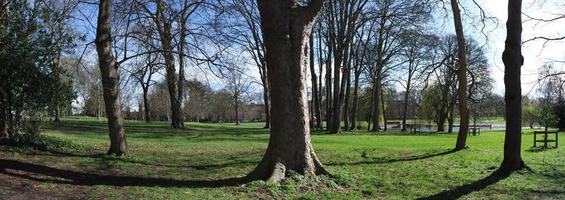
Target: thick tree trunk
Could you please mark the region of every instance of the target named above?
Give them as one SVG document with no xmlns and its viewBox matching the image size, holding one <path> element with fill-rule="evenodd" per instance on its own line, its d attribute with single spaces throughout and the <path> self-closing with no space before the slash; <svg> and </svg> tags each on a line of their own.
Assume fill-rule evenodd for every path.
<svg viewBox="0 0 565 200">
<path fill-rule="evenodd" d="M 443 112 L 439 112 L 439 114 L 437 124 L 437 128 L 438 126 L 437 130 L 438 132 L 442 132 L 445 131 L 445 125 L 446 117 L 447 117 L 445 113 L 445 112 L 441 111 Z"/>
<path fill-rule="evenodd" d="M 56 106 L 55 111 L 55 117 L 54 121 L 57 122 L 61 121 L 60 120 L 60 106 Z"/>
<path fill-rule="evenodd" d="M 350 87 L 351 83 L 350 76 L 350 70 L 348 66 L 346 70 L 346 71 L 343 76 L 344 76 L 345 80 L 345 91 L 344 104 L 343 113 L 344 123 L 344 127 L 346 131 L 350 130 L 350 117 L 349 119 L 350 111 L 349 107 L 350 101 Z"/>
<path fill-rule="evenodd" d="M 148 92 L 149 88 L 148 87 L 144 87 L 143 90 L 143 94 L 144 110 L 145 114 L 144 115 L 144 119 L 146 123 L 150 123 L 151 121 L 150 111 L 150 107 L 148 99 Z"/>
<path fill-rule="evenodd" d="M 184 115 L 182 111 L 182 105 L 184 93 L 185 74 L 184 53 L 184 49 L 186 37 L 187 28 L 186 25 L 187 21 L 187 17 L 186 17 L 183 12 L 181 19 L 180 20 L 180 36 L 178 47 L 179 55 L 178 53 L 179 62 L 179 66 L 178 93 L 177 91 L 178 95 L 177 94 L 178 102 L 179 115 L 178 117 L 182 128 L 183 126 L 184 128 Z"/>
<path fill-rule="evenodd" d="M 318 159 L 311 144 L 310 139 L 308 112 L 308 103 L 306 91 L 307 79 L 305 58 L 308 54 L 309 35 L 312 29 L 313 22 L 322 4 L 321 0 L 312 0 L 307 7 L 303 7 L 289 0 L 271 1 L 259 0 L 258 3 L 262 21 L 268 67 L 268 76 L 270 81 L 272 106 L 272 120 L 269 143 L 263 158 L 254 171 L 249 174 L 247 178 L 274 181 L 279 181 L 283 179 L 292 171 L 309 176 L 319 175 L 328 173 Z"/>
<path fill-rule="evenodd" d="M 505 75 L 504 79 L 506 92 L 505 91 L 506 114 L 507 117 L 506 126 L 504 148 L 504 158 L 499 170 L 507 172 L 522 169 L 526 167 L 521 157 L 521 82 L 520 78 L 521 74 L 521 67 L 523 64 L 524 60 L 521 53 L 521 34 L 522 30 L 521 11 L 522 0 L 510 0 L 508 4 L 508 19 L 506 24 L 507 30 L 507 37 L 505 43 L 505 49 L 503 53 L 502 59 L 505 66 Z"/>
<path fill-rule="evenodd" d="M 379 132 L 380 130 L 380 111 L 381 113 L 380 107 L 380 103 L 381 83 L 380 73 L 378 73 L 374 86 L 373 91 L 373 98 L 372 105 L 373 103 L 372 110 L 372 119 L 373 127 L 371 128 L 371 132 Z"/>
<path fill-rule="evenodd" d="M 334 61 L 333 87 L 332 118 L 332 122 L 329 126 L 329 131 L 332 133 L 336 133 L 340 132 L 341 116 L 341 102 L 342 98 L 340 98 L 341 96 L 342 90 L 340 78 L 341 72 L 342 67 L 340 66 L 341 64 L 341 60 L 337 56 Z"/>
<path fill-rule="evenodd" d="M 2 91 L 0 91 L 0 139 L 3 138 L 7 137 L 7 129 L 6 112 L 6 107 L 4 99 L 4 96 Z"/>
<path fill-rule="evenodd" d="M 102 78 L 103 94 L 106 107 L 106 114 L 108 118 L 109 133 L 111 144 L 108 154 L 114 154 L 119 156 L 127 154 L 127 145 L 125 132 L 124 130 L 119 91 L 119 75 L 117 70 L 118 68 L 116 60 L 112 53 L 111 28 L 111 0 L 101 0 L 99 6 L 99 10 L 96 35 L 96 47 L 98 54 L 99 64 Z"/>
<path fill-rule="evenodd" d="M 332 90 L 333 92 L 332 79 L 332 66 L 331 62 L 333 47 L 332 49 L 332 45 L 328 45 L 327 48 L 328 48 L 328 52 L 326 58 L 326 74 L 325 78 L 326 84 L 326 115 L 326 128 L 329 132 L 333 123 L 333 114 L 332 110 L 333 100 L 333 96 Z"/>
<path fill-rule="evenodd" d="M 239 98 L 236 96 L 234 99 L 235 115 L 236 119 L 235 117 L 236 125 L 240 125 L 239 112 Z"/>
<path fill-rule="evenodd" d="M 263 98 L 265 105 L 265 124 L 264 128 L 266 129 L 270 128 L 271 119 L 270 118 L 270 101 L 269 94 L 268 81 L 266 77 L 261 78 L 264 79 L 263 82 Z"/>
<path fill-rule="evenodd" d="M 316 75 L 314 62 L 315 58 L 314 50 L 314 46 L 313 34 L 311 34 L 310 39 L 310 64 L 310 68 L 312 87 L 312 95 L 313 97 L 312 102 L 313 110 L 312 108 L 314 119 L 313 124 L 314 124 L 313 128 L 319 128 L 322 126 L 319 122 L 320 118 L 321 118 L 320 109 L 320 99 L 318 93 L 317 75 Z"/>
<path fill-rule="evenodd" d="M 181 102 L 179 102 L 178 91 L 178 86 L 176 74 L 175 63 L 173 54 L 172 39 L 171 26 L 171 22 L 166 19 L 164 13 L 164 4 L 162 0 L 158 0 L 156 4 L 157 4 L 157 16 L 155 22 L 157 25 L 162 47 L 166 70 L 166 78 L 168 87 L 170 104 L 171 108 L 171 128 L 184 128 L 184 124 L 182 119 L 181 108 Z"/>
<path fill-rule="evenodd" d="M 357 128 L 357 123 L 358 105 L 358 101 L 359 81 L 360 71 L 356 71 L 358 72 L 355 72 L 354 85 L 353 98 L 353 102 L 351 116 L 351 130 L 356 130 Z"/>
<path fill-rule="evenodd" d="M 457 0 L 451 0 L 451 5 L 454 17 L 455 30 L 456 32 L 458 47 L 458 87 L 459 109 L 460 122 L 459 131 L 458 135 L 455 149 L 458 150 L 464 149 L 466 145 L 467 134 L 469 126 L 469 112 L 467 104 L 467 79 L 466 72 L 467 74 L 466 46 L 465 39 L 463 33 L 463 28 L 460 13 L 459 6 Z"/>
<path fill-rule="evenodd" d="M 407 88 L 405 93 L 403 107 L 403 113 L 402 126 L 402 130 L 400 131 L 406 131 L 406 124 L 408 109 L 408 104 L 410 95 L 410 91 L 411 83 L 410 76 L 408 77 L 406 88 Z"/>
<path fill-rule="evenodd" d="M 454 121 L 454 112 L 453 108 L 451 109 L 450 110 L 448 114 L 447 121 L 448 119 L 448 133 L 453 133 Z M 461 128 L 460 126 L 459 128 Z"/>
<path fill-rule="evenodd" d="M 322 64 L 323 63 L 323 59 L 322 40 L 321 42 L 322 37 L 320 36 L 318 39 L 319 51 L 318 55 L 319 59 L 318 65 L 319 69 L 318 84 L 318 97 L 319 105 L 318 105 L 320 112 L 319 116 L 317 119 L 317 124 L 319 124 L 319 128 L 322 129 L 324 127 L 322 123 L 323 121 L 324 112 L 323 107 L 324 109 L 324 105 L 323 96 L 324 98 L 323 91 L 323 78 L 322 80 L 323 68 L 324 68 Z"/>
<path fill-rule="evenodd" d="M 380 96 L 381 101 L 380 99 L 382 109 L 383 121 L 383 131 L 387 131 L 387 125 L 386 127 L 387 121 L 386 110 L 385 103 L 384 92 L 381 91 Z"/>
</svg>

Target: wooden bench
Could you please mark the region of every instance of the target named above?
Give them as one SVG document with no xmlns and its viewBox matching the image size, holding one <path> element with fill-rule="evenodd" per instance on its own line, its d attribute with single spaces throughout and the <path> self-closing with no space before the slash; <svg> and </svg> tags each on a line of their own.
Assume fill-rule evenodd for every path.
<svg viewBox="0 0 565 200">
<path fill-rule="evenodd" d="M 422 125 L 418 124 L 407 124 L 407 128 L 409 129 L 409 133 L 421 133 L 422 131 Z"/>
<path fill-rule="evenodd" d="M 474 135 L 472 136 L 480 135 L 481 129 L 476 127 L 472 127 L 474 128 L 469 128 L 468 135 Z"/>
<path fill-rule="evenodd" d="M 554 142 L 555 146 L 552 147 L 557 148 L 558 146 L 558 132 L 556 131 L 534 131 L 534 147 L 536 147 L 538 142 L 542 142 L 544 144 L 543 146 L 544 148 L 548 148 L 548 143 L 553 142 Z M 549 139 L 547 135 L 554 134 L 554 139 Z M 537 138 L 537 135 L 542 135 L 542 139 L 538 140 Z"/>
<path fill-rule="evenodd" d="M 400 128 L 401 126 L 401 122 L 387 122 L 386 125 L 387 127 L 396 128 Z"/>
</svg>

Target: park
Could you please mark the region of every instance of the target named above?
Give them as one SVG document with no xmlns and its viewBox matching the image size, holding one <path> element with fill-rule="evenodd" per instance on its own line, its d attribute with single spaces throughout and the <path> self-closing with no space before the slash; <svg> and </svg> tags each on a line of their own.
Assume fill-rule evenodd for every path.
<svg viewBox="0 0 565 200">
<path fill-rule="evenodd" d="M 565 19 L 565 4 L 557 0 L 518 0 L 498 1 L 476 0 L 308 0 L 0 0 L 0 181 L 0 199 L 407 199 L 565 199 L 565 154 L 563 150 L 565 126 L 565 33 L 561 27 Z"/>
</svg>

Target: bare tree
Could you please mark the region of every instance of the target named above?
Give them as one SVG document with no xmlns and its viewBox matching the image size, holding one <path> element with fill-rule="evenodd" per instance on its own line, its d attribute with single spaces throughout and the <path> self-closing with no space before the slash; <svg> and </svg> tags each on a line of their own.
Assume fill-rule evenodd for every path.
<svg viewBox="0 0 565 200">
<path fill-rule="evenodd" d="M 237 68 L 233 68 L 229 70 L 225 79 L 227 83 L 226 86 L 227 90 L 231 93 L 233 101 L 234 108 L 236 125 L 240 125 L 240 105 L 244 96 L 250 91 L 252 83 L 249 78 L 238 69 Z"/>
<path fill-rule="evenodd" d="M 158 61 L 159 56 L 152 54 L 148 54 L 143 60 L 142 62 L 135 66 L 139 67 L 130 73 L 139 84 L 142 88 L 143 108 L 144 113 L 143 116 L 146 123 L 151 122 L 151 116 L 150 111 L 151 113 L 150 105 L 148 101 L 149 90 L 151 86 L 155 84 L 154 76 L 160 69 L 160 65 Z"/>
</svg>

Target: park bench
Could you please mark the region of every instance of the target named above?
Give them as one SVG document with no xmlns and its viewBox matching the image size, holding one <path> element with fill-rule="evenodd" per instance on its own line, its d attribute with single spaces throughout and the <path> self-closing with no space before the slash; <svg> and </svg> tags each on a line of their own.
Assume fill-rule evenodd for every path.
<svg viewBox="0 0 565 200">
<path fill-rule="evenodd" d="M 409 133 L 421 133 L 422 131 L 422 125 L 418 124 L 407 124 L 407 126 L 409 129 Z"/>
<path fill-rule="evenodd" d="M 469 127 L 468 135 L 474 135 L 472 136 L 480 135 L 481 129 L 476 127 L 471 127 L 470 129 Z"/>
<path fill-rule="evenodd" d="M 390 125 L 390 128 L 400 128 L 401 126 L 401 122 L 386 122 L 386 126 L 389 127 Z"/>
<path fill-rule="evenodd" d="M 553 142 L 554 142 L 555 146 L 553 147 L 556 148 L 558 147 L 558 132 L 556 131 L 534 131 L 534 147 L 536 147 L 538 142 L 542 142 L 544 144 L 543 146 L 544 148 L 548 148 L 548 143 Z M 550 134 L 554 134 L 554 139 L 552 139 L 548 138 L 548 134 L 549 136 Z M 537 138 L 537 135 L 541 135 L 542 137 L 539 141 Z"/>
</svg>

